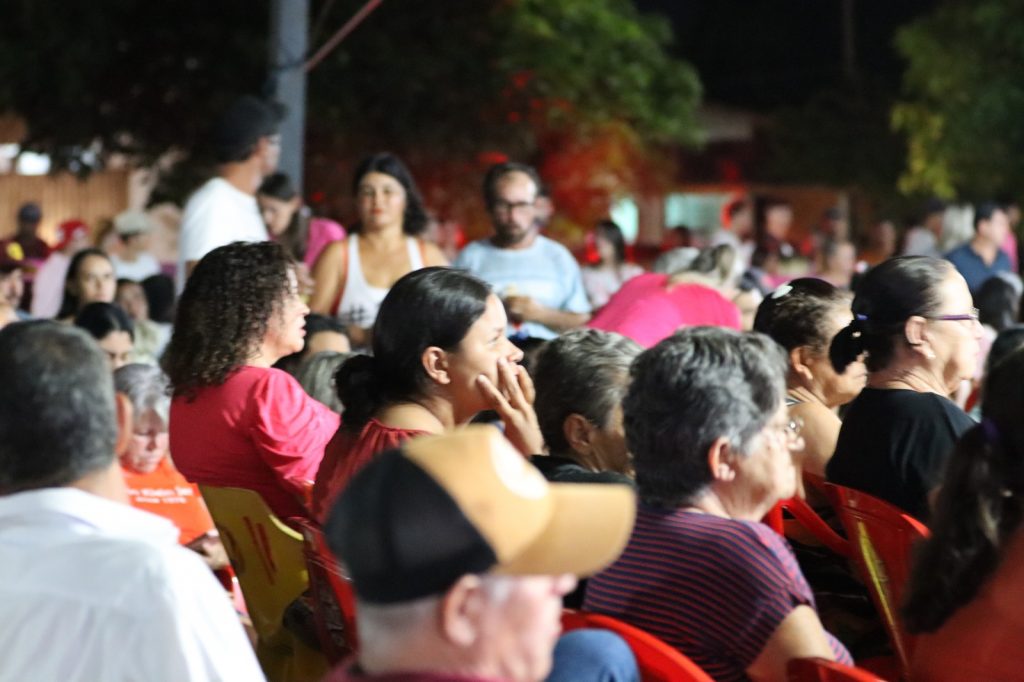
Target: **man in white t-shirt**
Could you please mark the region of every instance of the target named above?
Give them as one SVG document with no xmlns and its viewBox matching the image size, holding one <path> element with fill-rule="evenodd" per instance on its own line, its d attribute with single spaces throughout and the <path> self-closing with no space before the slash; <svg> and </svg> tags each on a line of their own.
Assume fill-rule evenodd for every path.
<svg viewBox="0 0 1024 682">
<path fill-rule="evenodd" d="M 195 264 L 209 251 L 235 241 L 266 241 L 269 237 L 254 195 L 264 178 L 276 170 L 280 154 L 280 139 L 278 128 L 283 113 L 282 107 L 250 96 L 245 96 L 235 101 L 214 127 L 211 142 L 213 155 L 218 164 L 218 175 L 207 182 L 192 195 L 186 204 L 182 218 L 177 275 L 177 288 L 180 293 Z"/>
<path fill-rule="evenodd" d="M 0 661 L 0 679 L 75 682 L 106 680 L 162 681 L 265 680 L 251 646 L 226 593 L 197 554 L 177 544 L 179 531 L 169 520 L 131 508 L 116 452 L 123 452 L 133 438 L 131 404 L 124 396 L 115 396 L 106 358 L 93 339 L 79 329 L 50 321 L 28 321 L 0 329 L 0 366 L 5 370 L 0 386 Z"/>
<path fill-rule="evenodd" d="M 494 236 L 468 244 L 455 260 L 454 266 L 465 269 L 487 282 L 504 301 L 513 329 L 517 334 L 544 339 L 554 338 L 560 332 L 583 326 L 590 318 L 590 309 L 577 261 L 564 246 L 539 234 L 536 202 L 540 185 L 539 178 L 532 167 L 517 163 L 503 163 L 490 168 L 484 182 L 484 193 L 494 229 Z"/>
</svg>

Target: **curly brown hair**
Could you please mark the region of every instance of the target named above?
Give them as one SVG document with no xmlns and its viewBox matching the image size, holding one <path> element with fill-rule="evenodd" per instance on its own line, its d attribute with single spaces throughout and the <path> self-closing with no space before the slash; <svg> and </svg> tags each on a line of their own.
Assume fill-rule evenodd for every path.
<svg viewBox="0 0 1024 682">
<path fill-rule="evenodd" d="M 266 333 L 268 322 L 289 292 L 288 273 L 293 264 L 280 244 L 273 242 L 249 243 L 235 242 L 212 251 L 200 260 L 188 280 L 178 304 L 173 334 L 161 363 L 170 381 L 174 396 L 193 397 L 199 388 L 221 385 L 251 357 Z"/>
</svg>

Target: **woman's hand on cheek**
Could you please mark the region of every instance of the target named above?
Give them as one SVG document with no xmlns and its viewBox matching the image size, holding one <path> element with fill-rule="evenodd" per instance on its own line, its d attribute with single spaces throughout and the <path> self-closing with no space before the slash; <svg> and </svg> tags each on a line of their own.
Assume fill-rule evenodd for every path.
<svg viewBox="0 0 1024 682">
<path fill-rule="evenodd" d="M 483 374 L 477 378 L 478 387 L 492 409 L 498 413 L 505 425 L 505 436 L 525 456 L 542 453 L 544 445 L 533 403 L 535 393 L 532 381 L 523 367 L 501 360 L 498 367 L 498 386 Z"/>
</svg>

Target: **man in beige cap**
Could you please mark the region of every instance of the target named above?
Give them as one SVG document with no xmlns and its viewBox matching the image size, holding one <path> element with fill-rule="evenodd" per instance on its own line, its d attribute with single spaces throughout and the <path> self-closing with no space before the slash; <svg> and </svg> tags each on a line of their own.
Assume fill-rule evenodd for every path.
<svg viewBox="0 0 1024 682">
<path fill-rule="evenodd" d="M 636 680 L 636 664 L 620 639 L 605 631 L 577 631 L 562 638 L 568 652 L 557 651 L 563 596 L 574 588 L 577 576 L 592 574 L 618 557 L 634 524 L 635 497 L 630 486 L 610 484 L 550 484 L 491 426 L 472 426 L 449 435 L 417 438 L 379 456 L 353 479 L 330 512 L 325 528 L 326 539 L 350 573 L 356 594 L 360 649 L 357 663 L 337 669 L 329 682 L 432 682 L 444 680 L 467 682 L 538 682 L 544 679 L 587 681 Z"/>
<path fill-rule="evenodd" d="M 148 215 L 140 211 L 125 211 L 114 218 L 114 227 L 122 245 L 120 254 L 111 255 L 111 259 L 117 279 L 127 279 L 139 282 L 152 275 L 159 274 L 161 270 L 159 262 L 149 251 L 149 235 L 152 225 Z"/>
</svg>

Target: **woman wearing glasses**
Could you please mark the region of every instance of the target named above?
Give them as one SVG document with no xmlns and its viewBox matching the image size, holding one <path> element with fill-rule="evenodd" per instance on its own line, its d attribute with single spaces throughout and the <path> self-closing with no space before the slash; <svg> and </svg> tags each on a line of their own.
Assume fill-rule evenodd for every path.
<svg viewBox="0 0 1024 682">
<path fill-rule="evenodd" d="M 868 372 L 867 386 L 851 404 L 839 434 L 836 451 L 825 470 L 828 480 L 866 492 L 900 507 L 921 520 L 929 517 L 928 499 L 957 440 L 974 422 L 948 398 L 962 382 L 974 376 L 982 330 L 965 280 L 948 261 L 927 257 L 902 257 L 886 261 L 869 272 L 862 281 L 852 304 L 854 320 L 833 339 L 830 354 L 836 371 L 841 372 L 865 352 Z"/>
<path fill-rule="evenodd" d="M 310 303 L 311 312 L 336 316 L 346 325 L 353 347 L 370 346 L 370 334 L 380 305 L 391 286 L 406 273 L 428 266 L 449 264 L 437 247 L 418 238 L 427 227 L 428 218 L 421 196 L 411 175 L 400 159 L 388 153 L 377 153 L 363 160 L 356 169 L 353 187 L 359 219 L 348 239 L 329 244 L 321 254 L 313 269 L 314 288 Z"/>
</svg>

